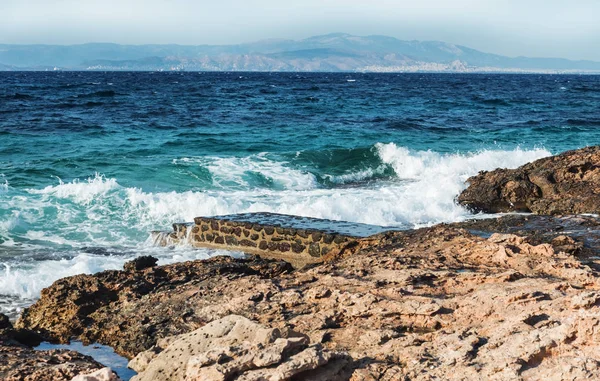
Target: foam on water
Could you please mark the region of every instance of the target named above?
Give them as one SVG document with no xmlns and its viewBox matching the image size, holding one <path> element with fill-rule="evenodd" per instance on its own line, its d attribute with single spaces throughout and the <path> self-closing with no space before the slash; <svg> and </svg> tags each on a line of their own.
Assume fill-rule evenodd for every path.
<svg viewBox="0 0 600 381">
<path fill-rule="evenodd" d="M 42 189 L 13 190 L 7 186 L 6 192 L 0 195 L 0 243 L 2 248 L 18 250 L 20 255 L 0 255 L 0 295 L 15 297 L 13 303 L 2 308 L 15 308 L 38 296 L 41 289 L 59 278 L 80 273 L 92 273 L 103 270 L 121 268 L 124 262 L 142 253 L 150 253 L 159 257 L 162 263 L 207 257 L 217 252 L 179 248 L 175 250 L 152 248 L 147 240 L 150 231 L 169 229 L 173 222 L 191 221 L 194 217 L 254 212 L 271 212 L 404 228 L 420 227 L 441 222 L 459 221 L 472 216 L 453 200 L 465 186 L 466 179 L 482 170 L 490 170 L 499 167 L 514 167 L 551 154 L 545 149 L 490 150 L 463 154 L 444 154 L 428 151 L 415 151 L 389 143 L 377 144 L 373 148 L 380 160 L 369 168 L 330 178 L 333 184 L 343 184 L 369 179 L 391 167 L 396 178 L 370 182 L 362 186 L 325 187 L 316 183 L 314 174 L 297 168 L 289 168 L 289 163 L 277 162 L 261 154 L 240 158 L 196 158 L 180 159 L 173 165 L 201 165 L 207 167 L 222 186 L 213 190 L 174 192 L 150 192 L 139 188 L 122 186 L 115 178 L 108 178 L 99 174 L 86 180 L 62 181 Z M 249 171 L 273 179 L 280 187 L 265 186 L 244 189 L 244 175 Z M 59 253 L 26 260 L 24 253 L 37 251 Z M 111 255 L 91 253 L 86 247 L 109 248 Z"/>
<path fill-rule="evenodd" d="M 440 176 L 451 178 L 455 178 L 462 183 L 466 180 L 465 176 L 471 176 L 482 170 L 491 170 L 497 168 L 514 168 L 534 160 L 551 155 L 549 151 L 541 148 L 528 150 L 518 148 L 509 151 L 501 150 L 487 150 L 466 154 L 452 154 L 444 155 L 430 151 L 412 151 L 404 147 L 399 147 L 393 143 L 383 144 L 379 143 L 375 146 L 382 161 L 392 166 L 399 179 L 408 179 L 428 182 Z"/>
<path fill-rule="evenodd" d="M 111 190 L 115 189 L 118 185 L 115 179 L 107 179 L 102 175 L 96 173 L 95 178 L 89 178 L 84 181 L 75 180 L 70 183 L 65 183 L 59 178 L 59 184 L 55 186 L 48 186 L 40 190 L 30 189 L 28 191 L 33 194 L 40 194 L 46 197 L 51 196 L 58 198 L 69 198 L 80 204 L 88 204 L 97 197 L 101 197 Z"/>
<path fill-rule="evenodd" d="M 316 187 L 313 174 L 293 170 L 287 173 L 279 168 L 275 172 L 272 160 L 266 160 L 263 169 L 254 161 L 254 169 L 273 175 L 274 171 L 282 183 L 292 184 L 283 189 L 261 188 L 239 190 L 234 189 L 175 192 L 147 192 L 138 188 L 121 186 L 116 179 L 98 175 L 85 181 L 76 181 L 46 187 L 40 190 L 30 189 L 25 193 L 0 200 L 4 209 L 13 212 L 4 214 L 0 223 L 0 235 L 22 243 L 40 240 L 73 246 L 77 242 L 88 245 L 110 246 L 117 244 L 126 245 L 144 240 L 150 230 L 168 228 L 172 222 L 191 221 L 193 217 L 264 211 L 380 225 L 412 227 L 440 222 L 450 222 L 468 214 L 464 209 L 454 203 L 454 199 L 465 186 L 466 179 L 482 170 L 489 170 L 498 167 L 514 167 L 551 154 L 545 149 L 499 151 L 484 151 L 466 154 L 443 154 L 427 151 L 412 151 L 391 143 L 375 145 L 382 162 L 376 167 L 332 178 L 334 182 L 343 183 L 365 179 L 391 166 L 396 174 L 396 179 L 375 182 L 363 187 Z M 214 165 L 226 176 L 233 178 L 240 173 L 243 164 L 231 164 L 236 160 L 227 158 L 222 165 Z M 237 160 L 241 163 L 247 162 L 242 158 Z M 234 175 L 227 172 L 233 168 Z"/>
<path fill-rule="evenodd" d="M 310 173 L 289 167 L 289 163 L 276 161 L 272 160 L 267 157 L 268 153 L 260 153 L 260 154 L 243 157 L 196 157 L 176 159 L 172 161 L 175 164 L 199 165 L 209 170 L 211 174 L 214 185 L 221 188 L 233 188 L 246 189 L 255 187 L 255 181 L 251 181 L 251 176 L 262 176 L 265 180 L 273 183 L 275 188 L 284 189 L 302 190 L 315 188 L 317 185 L 316 177 Z"/>
<path fill-rule="evenodd" d="M 375 168 L 369 168 L 348 173 L 340 175 L 330 175 L 326 174 L 324 177 L 330 181 L 335 184 L 348 184 L 360 182 L 374 178 L 377 175 L 383 175 L 386 169 L 386 165 L 381 165 Z"/>
</svg>

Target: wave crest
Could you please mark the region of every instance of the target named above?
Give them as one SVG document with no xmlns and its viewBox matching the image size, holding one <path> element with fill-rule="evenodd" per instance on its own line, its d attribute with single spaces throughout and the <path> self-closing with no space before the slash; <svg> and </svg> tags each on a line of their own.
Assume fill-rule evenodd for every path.
<svg viewBox="0 0 600 381">
<path fill-rule="evenodd" d="M 289 163 L 276 161 L 256 155 L 246 158 L 211 159 L 207 165 L 213 173 L 222 175 L 219 181 L 229 180 L 242 185 L 245 172 L 261 173 L 285 185 L 279 187 L 231 187 L 179 192 L 149 192 L 139 188 L 122 186 L 114 179 L 98 174 L 84 181 L 64 182 L 38 190 L 32 189 L 18 196 L 2 195 L 0 201 L 0 236 L 6 241 L 24 244 L 46 241 L 74 246 L 78 241 L 82 245 L 92 244 L 104 246 L 138 243 L 147 237 L 149 231 L 168 228 L 173 222 L 191 221 L 194 217 L 253 212 L 273 212 L 389 226 L 412 227 L 460 220 L 470 215 L 466 210 L 455 204 L 454 199 L 464 188 L 466 179 L 482 170 L 489 170 L 499 167 L 515 167 L 551 154 L 544 149 L 489 150 L 465 154 L 444 154 L 428 151 L 413 151 L 392 143 L 380 143 L 373 148 L 379 160 L 367 159 L 371 167 L 328 177 L 333 187 L 319 186 L 314 174 L 298 169 L 288 170 Z M 194 159 L 204 163 L 205 159 Z M 357 184 L 351 187 L 341 185 Z"/>
<path fill-rule="evenodd" d="M 175 159 L 172 164 L 181 165 L 199 165 L 207 169 L 211 175 L 213 185 L 218 188 L 241 189 L 264 187 L 278 189 L 306 190 L 316 188 L 318 185 L 316 177 L 312 173 L 292 168 L 286 161 L 274 161 L 267 157 L 267 153 L 260 154 L 243 157 L 198 157 Z"/>
<path fill-rule="evenodd" d="M 548 150 L 540 148 L 526 150 L 519 148 L 512 150 L 483 150 L 478 152 L 463 154 L 442 154 L 430 151 L 413 151 L 403 147 L 399 147 L 393 143 L 377 143 L 375 147 L 382 162 L 391 166 L 399 179 L 407 179 L 429 181 L 442 177 L 447 178 L 455 178 L 463 181 L 482 170 L 492 170 L 498 168 L 515 168 L 526 163 L 552 155 Z"/>
<path fill-rule="evenodd" d="M 26 190 L 30 193 L 43 195 L 47 197 L 65 198 L 69 198 L 78 203 L 84 204 L 88 204 L 99 196 L 105 195 L 109 192 L 119 187 L 119 186 L 115 178 L 107 178 L 103 175 L 96 173 L 94 177 L 83 181 L 76 179 L 69 183 L 65 183 L 59 178 L 59 184 L 55 186 L 48 186 L 40 190 L 32 189 Z"/>
</svg>

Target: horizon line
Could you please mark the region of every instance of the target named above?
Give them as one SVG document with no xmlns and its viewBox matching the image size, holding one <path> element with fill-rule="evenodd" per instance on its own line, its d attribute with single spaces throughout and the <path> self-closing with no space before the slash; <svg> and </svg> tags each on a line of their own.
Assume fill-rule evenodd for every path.
<svg viewBox="0 0 600 381">
<path fill-rule="evenodd" d="M 370 37 L 382 37 L 404 42 L 432 43 L 439 43 L 451 45 L 456 47 L 469 49 L 488 54 L 496 55 L 501 57 L 514 58 L 543 59 L 554 59 L 565 60 L 573 62 L 579 62 L 600 63 L 600 61 L 588 59 L 574 59 L 556 56 L 549 56 L 505 55 L 477 49 L 465 45 L 439 40 L 417 40 L 419 39 L 406 40 L 392 36 L 381 34 L 358 35 L 342 32 L 333 32 L 331 33 L 321 34 L 297 39 L 281 38 L 276 37 L 256 40 L 252 41 L 226 44 L 197 44 L 167 43 L 142 43 L 136 44 L 112 42 L 108 41 L 94 41 L 79 43 L 68 44 L 52 43 L 8 43 L 0 42 L 0 46 L 51 46 L 72 47 L 90 45 L 106 45 L 129 46 L 139 47 L 144 46 L 170 46 L 193 47 L 224 47 L 248 45 L 264 42 L 279 41 L 292 41 L 297 42 L 314 38 L 334 36 L 343 36 L 369 38 Z"/>
</svg>

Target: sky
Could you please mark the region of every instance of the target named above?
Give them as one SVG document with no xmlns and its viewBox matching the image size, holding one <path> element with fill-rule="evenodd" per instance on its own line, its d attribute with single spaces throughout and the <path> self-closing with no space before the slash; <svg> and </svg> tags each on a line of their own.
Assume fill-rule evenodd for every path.
<svg viewBox="0 0 600 381">
<path fill-rule="evenodd" d="M 112 42 L 126 44 L 170 43 L 195 45 L 204 44 L 233 44 L 273 38 L 300 39 L 318 35 L 339 32 L 361 35 L 386 35 L 405 40 L 436 40 L 463 45 L 483 51 L 510 56 L 557 57 L 600 61 L 600 0 L 594 0 L 371 0 L 152 0 L 0 0 L 0 43 L 15 44 L 74 44 L 90 42 Z"/>
</svg>

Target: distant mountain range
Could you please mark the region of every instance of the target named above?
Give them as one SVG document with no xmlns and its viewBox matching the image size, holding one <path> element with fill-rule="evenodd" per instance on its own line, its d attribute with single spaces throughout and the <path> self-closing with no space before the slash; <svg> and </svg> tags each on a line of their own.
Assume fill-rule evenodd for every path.
<svg viewBox="0 0 600 381">
<path fill-rule="evenodd" d="M 543 58 L 509 57 L 483 52 L 463 46 L 436 41 L 405 41 L 385 36 L 357 36 L 338 33 L 297 40 L 270 40 L 234 45 L 124 45 L 105 43 L 93 43 L 77 45 L 0 45 L 0 71 L 13 70 L 97 70 L 101 71 L 150 70 L 229 71 L 304 71 L 337 72 L 341 71 L 356 72 L 600 72 L 600 62 L 586 61 L 575 61 L 557 58 Z"/>
</svg>

